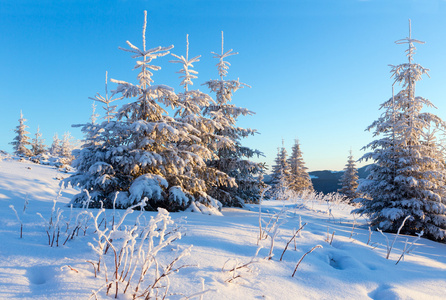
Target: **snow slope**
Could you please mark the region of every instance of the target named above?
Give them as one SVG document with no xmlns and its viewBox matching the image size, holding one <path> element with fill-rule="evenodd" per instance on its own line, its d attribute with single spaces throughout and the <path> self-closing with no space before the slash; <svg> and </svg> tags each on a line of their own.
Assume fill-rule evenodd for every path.
<svg viewBox="0 0 446 300">
<path fill-rule="evenodd" d="M 281 224 L 276 235 L 272 258 L 268 259 L 271 243 L 271 236 L 259 242 L 262 247 L 255 258 L 259 233 L 259 205 L 248 205 L 246 209 L 224 208 L 220 217 L 187 212 L 171 213 L 172 219 L 182 226 L 183 237 L 162 250 L 157 256 L 160 262 L 193 244 L 191 255 L 182 258 L 178 265 L 189 265 L 170 277 L 169 299 L 179 299 L 202 291 L 201 280 L 204 279 L 205 290 L 211 290 L 202 296 L 206 299 L 446 299 L 446 245 L 422 239 L 417 242 L 415 250 L 405 256 L 404 260 L 395 265 L 402 251 L 406 238 L 411 242 L 414 237 L 398 237 L 389 259 L 386 259 L 386 238 L 377 232 L 372 232 L 371 241 L 367 246 L 369 234 L 364 218 L 358 218 L 352 232 L 353 218 L 349 213 L 352 207 L 342 204 L 297 200 L 293 202 L 263 201 L 261 208 L 264 228 L 271 218 L 279 216 L 277 224 Z M 103 272 L 95 278 L 93 268 L 86 260 L 97 260 L 97 256 L 87 243 L 93 243 L 96 236 L 92 224 L 88 228 L 84 237 L 82 232 L 64 245 L 50 247 L 43 220 L 35 213 L 41 213 L 45 219 L 49 218 L 54 201 L 57 197 L 60 179 L 69 175 L 50 167 L 17 161 L 10 158 L 2 158 L 0 165 L 0 299 L 87 299 L 104 284 Z M 67 207 L 70 197 L 77 191 L 65 188 L 57 200 L 56 208 L 64 209 L 62 225 L 69 221 L 70 212 L 74 216 L 82 210 Z M 281 261 L 279 260 L 286 244 L 299 226 L 299 216 L 302 223 L 307 223 L 296 241 L 296 246 L 291 242 Z M 297 269 L 295 277 L 291 277 L 296 264 L 303 255 L 317 244 L 322 246 L 306 256 Z M 139 211 L 128 216 L 125 224 L 134 226 Z M 20 224 L 10 206 L 14 206 L 23 224 L 23 238 L 20 238 Z M 229 273 L 231 268 L 251 262 L 248 266 Z M 144 212 L 143 218 L 147 220 L 157 212 Z M 98 299 L 107 299 L 104 288 L 98 294 Z M 330 239 L 335 230 L 332 244 L 326 241 L 328 229 Z M 60 241 L 65 240 L 66 235 L 62 226 Z M 108 264 L 113 258 L 111 253 L 105 256 Z M 129 299 L 132 297 L 120 294 L 119 299 Z M 109 221 L 113 211 L 105 211 Z M 30 200 L 24 213 L 25 198 Z M 386 235 L 392 242 L 395 235 Z M 91 210 L 95 216 L 99 210 Z"/>
</svg>

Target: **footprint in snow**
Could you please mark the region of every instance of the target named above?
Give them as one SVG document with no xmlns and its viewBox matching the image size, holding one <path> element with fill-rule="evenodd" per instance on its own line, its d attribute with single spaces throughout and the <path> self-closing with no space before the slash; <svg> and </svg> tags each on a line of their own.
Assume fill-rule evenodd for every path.
<svg viewBox="0 0 446 300">
<path fill-rule="evenodd" d="M 53 267 L 45 266 L 35 266 L 27 269 L 26 274 L 26 275 L 28 279 L 31 284 L 39 285 L 44 284 L 51 280 L 55 275 L 55 270 Z"/>
<path fill-rule="evenodd" d="M 354 269 L 360 270 L 369 269 L 371 268 L 369 268 L 355 258 L 337 253 L 330 253 L 328 259 L 329 257 L 329 262 L 330 266 L 334 268 L 339 270 Z"/>
<path fill-rule="evenodd" d="M 391 300 L 395 300 L 402 299 L 394 289 L 393 287 L 387 284 L 385 284 L 380 286 L 376 289 L 372 291 L 368 294 L 369 297 L 375 300 L 382 299 Z"/>
</svg>

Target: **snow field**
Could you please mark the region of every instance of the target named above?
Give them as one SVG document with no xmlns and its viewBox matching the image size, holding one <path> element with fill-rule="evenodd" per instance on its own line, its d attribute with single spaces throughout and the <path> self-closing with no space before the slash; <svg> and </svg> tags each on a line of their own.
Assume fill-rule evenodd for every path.
<svg viewBox="0 0 446 300">
<path fill-rule="evenodd" d="M 248 205 L 245 209 L 223 208 L 221 217 L 188 212 L 170 213 L 171 218 L 181 227 L 182 237 L 163 249 L 157 256 L 161 265 L 165 265 L 186 248 L 193 244 L 190 256 L 184 256 L 176 266 L 189 266 L 170 276 L 169 299 L 180 299 L 202 291 L 202 279 L 204 279 L 204 290 L 211 290 L 203 295 L 203 299 L 444 299 L 446 292 L 446 245 L 421 238 L 416 244 L 416 248 L 397 265 L 395 264 L 401 254 L 406 237 L 410 243 L 416 237 L 399 236 L 388 260 L 386 258 L 386 239 L 377 232 L 372 232 L 371 241 L 367 246 L 369 234 L 365 219 L 357 217 L 352 235 L 353 218 L 350 214 L 351 207 L 344 204 L 335 204 L 309 200 L 303 201 L 263 201 L 261 208 L 264 229 L 270 219 L 280 212 L 284 211 L 277 224 L 287 221 L 278 228 L 272 259 L 267 259 L 271 243 L 270 237 L 259 242 L 262 247 L 254 258 L 258 249 L 259 221 L 259 205 Z M 0 299 L 88 299 L 104 282 L 101 272 L 95 279 L 93 267 L 86 260 L 97 261 L 97 256 L 87 242 L 95 244 L 96 233 L 91 222 L 84 237 L 82 232 L 64 245 L 48 247 L 48 239 L 42 219 L 35 213 L 40 212 L 45 219 L 49 218 L 58 190 L 59 178 L 68 174 L 59 173 L 52 167 L 19 162 L 4 158 L 0 163 L 0 295 Z M 77 191 L 64 188 L 55 207 L 65 211 L 61 214 L 67 221 L 71 209 L 65 205 Z M 283 257 L 283 261 L 278 261 L 286 245 L 299 225 L 299 218 L 307 224 L 296 239 L 296 251 L 292 241 Z M 299 259 L 315 245 L 323 246 L 304 257 L 293 278 L 291 275 Z M 135 211 L 126 218 L 124 225 L 133 226 L 140 212 Z M 13 205 L 24 225 L 22 239 L 20 239 L 20 224 L 9 205 Z M 144 212 L 141 223 L 155 216 L 157 212 Z M 110 272 L 113 258 L 110 252 L 106 255 L 107 266 Z M 104 289 L 98 293 L 98 299 L 107 299 Z M 106 210 L 107 220 L 111 219 L 113 210 Z M 119 299 L 131 299 L 129 295 L 119 294 Z M 335 230 L 332 243 L 327 242 L 327 227 L 329 234 L 329 242 Z M 26 197 L 29 201 L 24 214 L 23 209 Z M 246 265 L 230 273 L 231 268 L 239 266 Z M 95 215 L 100 211 L 92 208 L 91 213 Z M 73 209 L 73 215 L 79 213 L 81 209 Z M 65 237 L 63 224 L 60 237 Z M 394 235 L 386 234 L 392 242 Z M 121 210 L 117 213 L 122 216 L 125 212 Z M 145 283 L 150 284 L 149 276 Z"/>
</svg>

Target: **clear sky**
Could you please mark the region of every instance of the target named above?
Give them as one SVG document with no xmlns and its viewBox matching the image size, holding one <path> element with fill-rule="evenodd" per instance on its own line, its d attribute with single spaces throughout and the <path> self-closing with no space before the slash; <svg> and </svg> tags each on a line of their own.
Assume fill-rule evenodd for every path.
<svg viewBox="0 0 446 300">
<path fill-rule="evenodd" d="M 341 170 L 345 165 L 350 147 L 356 159 L 363 155 L 361 148 L 373 139 L 372 134 L 363 130 L 380 116 L 379 105 L 391 97 L 390 65 L 406 62 L 405 45 L 396 45 L 394 41 L 408 36 L 408 18 L 412 19 L 412 36 L 427 43 L 417 46 L 415 61 L 430 69 L 430 78 L 424 78 L 417 86 L 417 94 L 431 100 L 437 107 L 436 114 L 446 120 L 446 2 L 442 0 L 234 0 L 150 0 L 76 0 L 39 1 L 31 0 L 0 0 L 0 149 L 12 152 L 11 143 L 21 110 L 28 121 L 29 130 L 33 135 L 39 125 L 47 144 L 51 144 L 53 135 L 69 131 L 77 138 L 83 138 L 80 130 L 70 125 L 89 122 L 92 101 L 88 99 L 98 92 L 103 95 L 105 70 L 111 78 L 136 82 L 137 71 L 132 71 L 135 63 L 129 54 L 117 48 L 126 46 L 125 40 L 140 46 L 144 10 L 148 10 L 147 46 L 152 47 L 174 45 L 173 54 L 185 55 L 186 33 L 190 41 L 190 55 L 202 55 L 201 61 L 194 66 L 200 75 L 193 86 L 207 92 L 202 82 L 219 77 L 210 51 L 220 52 L 220 31 L 225 33 L 225 49 L 233 49 L 241 54 L 227 58 L 231 64 L 227 79 L 239 79 L 253 87 L 235 92 L 233 104 L 251 109 L 257 115 L 239 118 L 239 126 L 256 128 L 260 134 L 245 140 L 243 144 L 264 151 L 265 157 L 260 159 L 271 166 L 283 139 L 289 154 L 295 137 L 300 140 L 305 162 L 310 170 Z M 163 68 L 154 75 L 155 84 L 167 84 L 179 91 L 178 64 L 168 64 L 170 58 L 165 57 L 156 61 Z"/>
</svg>

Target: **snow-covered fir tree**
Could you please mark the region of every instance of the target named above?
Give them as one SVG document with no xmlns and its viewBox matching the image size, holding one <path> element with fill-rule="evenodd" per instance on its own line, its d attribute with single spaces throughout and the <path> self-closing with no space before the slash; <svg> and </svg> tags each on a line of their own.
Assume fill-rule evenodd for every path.
<svg viewBox="0 0 446 300">
<path fill-rule="evenodd" d="M 374 163 L 370 168 L 370 174 L 366 181 L 361 182 L 357 192 L 367 195 L 361 201 L 362 207 L 355 211 L 368 215 L 374 227 L 395 233 L 406 216 L 411 216 L 406 222 L 401 233 L 413 234 L 423 231 L 428 238 L 445 241 L 446 232 L 446 206 L 444 202 L 445 196 L 446 174 L 445 165 L 437 143 L 435 137 L 429 134 L 433 128 L 445 129 L 445 123 L 438 116 L 427 112 L 422 112 L 423 107 L 435 107 L 429 100 L 415 95 L 416 82 L 420 80 L 423 74 L 427 74 L 428 70 L 420 65 L 413 62 L 413 55 L 415 50 L 414 43 L 423 43 L 412 38 L 410 29 L 408 37 L 395 43 L 400 44 L 408 44 L 407 56 L 409 62 L 392 67 L 391 73 L 396 82 L 402 85 L 402 90 L 396 95 L 381 105 L 385 113 L 367 129 L 374 130 L 374 136 L 382 136 L 365 147 L 371 151 L 363 156 L 362 160 L 373 159 Z"/>
<path fill-rule="evenodd" d="M 15 154 L 19 156 L 25 156 L 27 157 L 32 156 L 32 151 L 28 148 L 27 148 L 31 143 L 30 144 L 30 139 L 28 135 L 30 133 L 25 129 L 29 127 L 28 126 L 24 124 L 27 120 L 23 117 L 22 111 L 21 110 L 20 115 L 19 124 L 14 131 L 16 135 L 11 143 L 9 143 L 13 145 L 14 154 Z"/>
<path fill-rule="evenodd" d="M 99 143 L 99 135 L 98 131 L 100 128 L 97 123 L 97 119 L 100 115 L 96 113 L 96 105 L 93 101 L 92 106 L 92 113 L 90 117 L 90 122 L 85 124 L 75 124 L 71 126 L 74 127 L 81 127 L 81 130 L 84 134 L 84 139 L 80 142 L 82 143 L 81 147 L 84 148 L 96 145 L 100 144 Z M 76 157 L 77 153 L 75 153 Z"/>
<path fill-rule="evenodd" d="M 58 133 L 55 133 L 53 137 L 53 140 L 51 145 L 49 149 L 49 153 L 53 156 L 60 156 L 61 154 L 61 141 L 58 136 Z"/>
<path fill-rule="evenodd" d="M 287 152 L 284 146 L 284 141 L 282 141 L 282 147 L 279 147 L 277 155 L 275 159 L 275 164 L 272 168 L 271 182 L 272 188 L 270 193 L 274 199 L 278 200 L 288 200 L 290 196 L 290 185 L 289 178 L 290 180 L 291 170 L 287 158 Z"/>
<path fill-rule="evenodd" d="M 107 131 L 103 134 L 99 134 L 104 131 L 103 127 L 107 125 L 114 117 L 115 119 L 117 105 L 111 105 L 111 103 L 118 100 L 121 100 L 125 97 L 114 97 L 114 95 L 109 96 L 108 89 L 108 72 L 105 73 L 105 93 L 103 97 L 99 92 L 93 97 L 89 97 L 89 99 L 99 102 L 103 104 L 102 108 L 106 111 L 103 117 L 107 124 L 98 124 L 96 119 L 100 116 L 96 112 L 96 106 L 93 101 L 92 108 L 92 114 L 90 118 L 90 122 L 85 124 L 75 124 L 71 127 L 81 127 L 81 131 L 83 132 L 85 137 L 82 144 L 82 148 L 100 145 L 104 140 L 109 140 L 109 134 L 113 135 L 113 132 Z M 73 155 L 77 156 L 80 154 L 76 150 Z"/>
<path fill-rule="evenodd" d="M 176 120 L 180 122 L 192 125 L 197 131 L 191 133 L 190 139 L 177 144 L 177 148 L 194 153 L 202 158 L 202 162 L 187 171 L 185 178 L 189 183 L 189 189 L 198 201 L 192 204 L 194 210 L 200 209 L 203 203 L 208 206 L 216 200 L 209 196 L 208 192 L 219 185 L 224 186 L 232 187 L 236 186 L 235 180 L 223 172 L 205 163 L 207 161 L 214 159 L 218 159 L 216 152 L 223 147 L 230 148 L 234 147 L 234 142 L 224 137 L 217 134 L 218 130 L 225 127 L 217 121 L 203 116 L 202 112 L 204 108 L 215 103 L 210 96 L 198 90 L 190 90 L 189 86 L 193 85 L 192 80 L 197 77 L 198 72 L 192 69 L 194 63 L 199 62 L 200 55 L 189 59 L 189 41 L 187 34 L 186 41 L 186 56 L 171 54 L 178 60 L 172 60 L 171 63 L 178 63 L 182 64 L 182 68 L 178 73 L 183 74 L 179 77 L 183 79 L 180 84 L 184 87 L 184 92 L 178 94 L 179 107 L 175 113 Z"/>
<path fill-rule="evenodd" d="M 34 139 L 32 140 L 31 147 L 32 152 L 33 156 L 37 156 L 46 152 L 46 147 L 44 143 L 44 139 L 42 139 L 42 134 L 40 133 L 40 129 L 38 125 L 37 130 Z"/>
<path fill-rule="evenodd" d="M 74 158 L 72 154 L 73 151 L 75 147 L 73 139 L 70 132 L 65 132 L 60 143 L 60 149 L 59 156 L 60 156 L 62 161 L 60 161 L 64 164 L 70 165 Z"/>
<path fill-rule="evenodd" d="M 260 151 L 251 149 L 242 145 L 240 140 L 256 133 L 255 129 L 237 127 L 236 123 L 239 116 L 253 115 L 255 113 L 245 108 L 238 107 L 230 103 L 233 95 L 237 90 L 247 85 L 238 80 L 225 80 L 230 63 L 224 60 L 230 56 L 238 54 L 232 50 L 224 51 L 224 40 L 222 31 L 221 55 L 213 52 L 212 53 L 218 60 L 217 66 L 220 79 L 216 80 L 210 80 L 204 83 L 215 95 L 216 103 L 205 107 L 204 114 L 223 126 L 215 132 L 233 143 L 232 147 L 225 146 L 217 150 L 217 158 L 212 159 L 208 164 L 235 179 L 236 186 L 229 186 L 225 184 L 221 184 L 211 189 L 210 194 L 221 201 L 225 206 L 243 206 L 244 202 L 257 202 L 264 184 L 258 176 L 264 172 L 264 164 L 253 162 L 249 160 L 255 155 L 259 156 L 263 155 Z"/>
<path fill-rule="evenodd" d="M 290 168 L 290 173 L 288 181 L 290 189 L 297 193 L 301 192 L 305 190 L 312 190 L 313 188 L 312 182 L 307 170 L 308 169 L 305 165 L 300 148 L 299 141 L 296 139 L 292 149 L 291 155 L 288 159 L 288 163 Z"/>
<path fill-rule="evenodd" d="M 100 206 L 102 201 L 106 207 L 111 207 L 115 201 L 118 207 L 127 207 L 148 197 L 146 209 L 165 208 L 172 211 L 186 208 L 192 202 L 197 191 L 197 181 L 192 171 L 198 166 L 204 165 L 203 157 L 197 154 L 198 147 L 189 147 L 200 133 L 192 124 L 174 119 L 167 114 L 165 107 L 177 108 L 183 105 L 171 87 L 164 85 L 153 85 L 152 72 L 161 68 L 152 64 L 154 59 L 168 55 L 173 46 L 146 49 L 146 11 L 143 29 L 143 41 L 141 49 L 126 41 L 130 49 L 122 49 L 133 54 L 137 61 L 136 67 L 140 72 L 137 77 L 139 84 L 134 84 L 117 80 L 111 80 L 119 85 L 115 92 L 126 98 L 136 98 L 133 102 L 126 104 L 117 112 L 116 119 L 103 122 L 99 131 L 101 138 L 101 145 L 88 147 L 81 150 L 73 165 L 77 167 L 77 173 L 67 179 L 65 183 L 80 187 L 84 190 L 73 198 L 73 202 L 81 204 L 88 199 L 87 191 L 91 198 L 93 206 Z M 209 209 L 217 210 L 220 206 L 219 202 L 209 199 L 208 205 L 213 207 Z"/>
<path fill-rule="evenodd" d="M 344 172 L 339 180 L 339 184 L 341 187 L 338 192 L 343 194 L 349 202 L 357 198 L 357 192 L 356 192 L 358 185 L 358 173 L 355 160 L 353 158 L 352 151 L 350 150 L 347 163 L 344 169 Z"/>
</svg>

